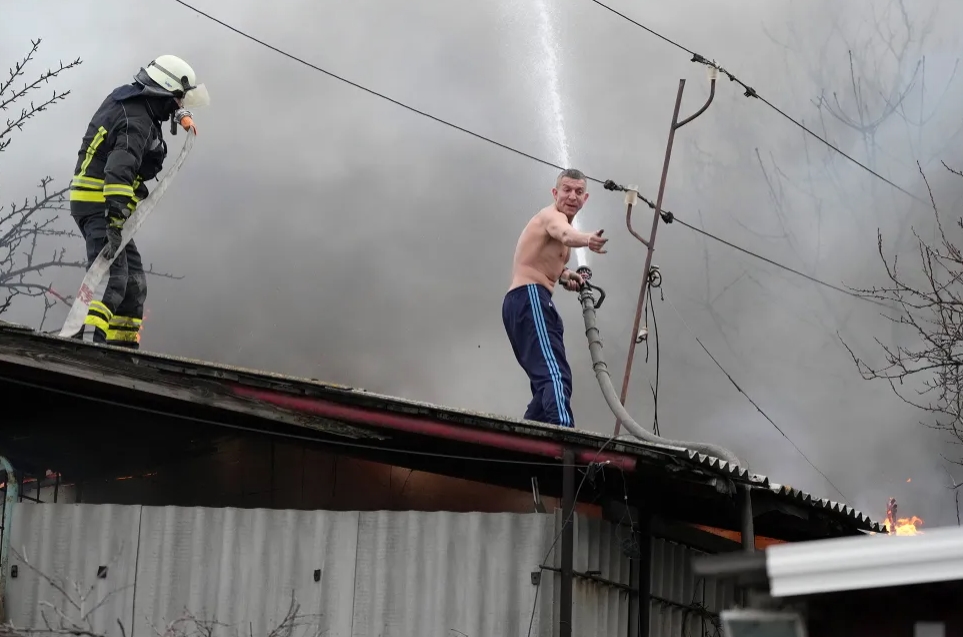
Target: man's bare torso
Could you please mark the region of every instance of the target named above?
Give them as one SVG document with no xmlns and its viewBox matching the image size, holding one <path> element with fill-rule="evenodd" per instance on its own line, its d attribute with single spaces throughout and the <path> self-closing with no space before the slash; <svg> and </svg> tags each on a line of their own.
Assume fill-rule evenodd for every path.
<svg viewBox="0 0 963 637">
<path fill-rule="evenodd" d="M 553 204 L 543 209 L 532 218 L 521 233 L 514 254 L 511 289 L 534 283 L 545 286 L 549 291 L 554 291 L 554 287 L 569 260 L 571 249 L 549 235 L 547 228 L 549 212 L 558 212 Z"/>
</svg>

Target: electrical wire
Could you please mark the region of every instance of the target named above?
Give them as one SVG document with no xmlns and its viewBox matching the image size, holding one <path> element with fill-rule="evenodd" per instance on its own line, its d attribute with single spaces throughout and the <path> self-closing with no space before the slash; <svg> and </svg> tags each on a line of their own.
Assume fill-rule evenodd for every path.
<svg viewBox="0 0 963 637">
<path fill-rule="evenodd" d="M 795 449 L 815 471 L 819 473 L 827 482 L 845 501 L 850 501 L 824 472 L 815 465 L 812 461 L 780 427 L 762 409 L 742 388 L 690 328 L 683 316 L 674 305 L 670 298 L 665 298 L 663 292 L 663 297 L 678 316 L 684 327 L 718 368 L 723 372 L 730 382 L 752 405 L 782 436 L 786 438 Z"/>
<path fill-rule="evenodd" d="M 653 395 L 653 433 L 657 436 L 661 436 L 660 431 L 658 417 L 658 396 L 660 376 L 660 354 L 659 337 L 654 302 L 652 298 L 653 292 L 652 286 L 648 284 L 647 305 L 645 312 L 645 322 L 648 323 L 649 310 L 651 310 L 653 325 L 653 329 L 652 333 L 655 347 L 655 378 L 654 387 L 650 382 L 650 388 Z M 649 351 L 649 342 L 646 338 L 646 357 L 645 362 L 648 363 Z"/>
<path fill-rule="evenodd" d="M 77 392 L 55 388 L 5 376 L 0 376 L 2 381 L 95 402 L 162 416 L 258 434 L 350 448 L 390 452 L 409 455 L 467 461 L 486 462 L 496 464 L 557 467 L 572 466 L 576 468 L 589 468 L 591 464 L 583 464 L 565 465 L 564 463 L 488 458 L 403 449 L 328 439 L 322 439 L 315 437 L 244 426 L 215 420 L 173 413 L 166 411 L 122 402 L 109 399 L 90 396 Z M 604 444 L 595 457 L 597 459 L 611 439 Z"/>
<path fill-rule="evenodd" d="M 874 176 L 920 203 L 929 206 L 929 202 L 903 188 L 845 152 L 798 121 L 758 93 L 755 89 L 744 82 L 722 66 L 643 24 L 618 11 L 599 0 L 590 0 L 594 3 L 673 46 L 693 56 L 691 61 L 713 68 L 741 86 L 744 90 L 744 96 L 758 99 L 789 121 L 833 150 Z"/>
<path fill-rule="evenodd" d="M 409 105 L 331 72 L 259 39 L 209 14 L 198 9 L 184 0 L 173 0 L 179 4 L 220 25 L 252 41 L 319 72 L 422 116 L 518 155 L 546 166 L 561 170 L 566 168 L 468 129 Z M 891 309 L 887 305 L 881 302 L 834 285 L 767 258 L 682 221 L 671 212 L 662 211 L 663 220 L 670 224 L 673 219 L 687 228 L 748 255 L 818 284 L 847 295 Z M 604 186 L 615 182 L 586 175 L 587 180 Z M 653 34 L 688 52 L 689 50 L 651 30 Z M 639 196 L 650 208 L 655 209 L 655 203 L 641 195 Z M 650 30 L 645 25 L 638 24 L 642 28 Z M 615 188 L 625 190 L 624 186 Z"/>
<path fill-rule="evenodd" d="M 747 249 L 682 220 L 673 212 L 666 210 L 661 210 L 660 217 L 664 223 L 669 224 L 676 222 L 686 228 L 738 251 L 827 288 L 866 302 L 891 310 L 891 306 L 877 299 L 832 284 Z M 628 191 L 627 187 L 607 179 L 602 185 L 606 190 L 615 191 Z M 655 210 L 656 206 L 653 201 L 636 192 L 639 199 L 645 203 L 650 209 Z"/>
<path fill-rule="evenodd" d="M 688 223 L 671 214 L 670 219 L 689 229 L 733 249 L 817 284 L 846 295 L 889 309 L 893 308 L 881 301 L 835 285 L 819 279 L 742 247 Z"/>
<path fill-rule="evenodd" d="M 201 10 L 182 0 L 173 1 L 232 31 L 237 34 L 321 73 L 422 116 L 504 149 L 541 164 L 561 170 L 566 168 L 505 144 L 414 107 L 338 75 L 259 39 Z M 603 183 L 598 180 L 592 180 L 598 183 Z"/>
<path fill-rule="evenodd" d="M 541 164 L 561 170 L 566 168 L 502 143 L 399 101 L 347 79 L 265 42 L 181 0 L 173 0 L 179 4 L 248 39 L 315 70 L 410 111 Z M 607 6 L 597 0 L 592 0 L 667 42 L 693 55 L 693 60 L 715 68 L 746 89 L 746 95 L 756 97 L 824 143 L 892 186 L 918 200 L 923 201 L 875 172 L 823 139 L 760 96 L 751 88 L 722 67 Z M 844 294 L 888 308 L 888 306 L 877 300 L 853 292 L 821 280 L 732 243 L 683 221 L 670 212 L 663 210 L 662 215 L 666 222 L 678 221 L 681 225 L 738 251 L 815 283 Z M 799 452 L 827 481 L 845 500 L 845 497 L 831 481 L 759 407 L 738 385 L 712 355 L 700 340 L 693 334 L 699 344 L 726 375 L 733 384 L 756 408 Z M 612 181 L 586 176 L 589 181 L 605 185 Z M 650 208 L 655 209 L 655 204 L 644 197 L 640 197 Z M 562 531 L 551 545 L 553 549 Z M 535 464 L 519 461 L 523 464 Z M 532 622 L 535 611 L 533 607 Z"/>
</svg>

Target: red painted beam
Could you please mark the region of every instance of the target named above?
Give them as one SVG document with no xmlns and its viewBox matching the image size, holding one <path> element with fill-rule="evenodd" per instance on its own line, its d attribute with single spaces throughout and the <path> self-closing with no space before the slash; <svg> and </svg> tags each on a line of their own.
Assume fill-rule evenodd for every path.
<svg viewBox="0 0 963 637">
<path fill-rule="evenodd" d="M 341 404 L 317 398 L 293 396 L 284 393 L 235 385 L 232 390 L 239 396 L 272 404 L 287 409 L 358 424 L 391 429 L 540 456 L 561 459 L 564 445 L 558 442 L 533 438 L 502 432 L 483 430 L 427 418 L 385 412 Z M 608 462 L 627 471 L 634 471 L 637 463 L 636 458 L 624 454 L 603 452 L 585 447 L 574 447 L 576 462 L 580 464 L 595 462 Z"/>
</svg>

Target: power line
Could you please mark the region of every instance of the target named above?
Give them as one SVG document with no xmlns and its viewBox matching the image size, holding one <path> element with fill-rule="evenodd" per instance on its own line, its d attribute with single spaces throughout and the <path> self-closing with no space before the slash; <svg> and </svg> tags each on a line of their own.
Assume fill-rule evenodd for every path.
<svg viewBox="0 0 963 637">
<path fill-rule="evenodd" d="M 673 46 L 693 56 L 691 61 L 702 64 L 715 69 L 729 78 L 729 80 L 738 83 L 744 90 L 744 96 L 758 99 L 799 128 L 874 176 L 920 203 L 929 206 L 930 203 L 903 188 L 845 152 L 798 121 L 758 93 L 755 89 L 744 82 L 722 66 L 643 24 L 607 5 L 599 0 L 590 0 L 594 3 Z"/>
<path fill-rule="evenodd" d="M 723 372 L 730 382 L 777 431 L 790 442 L 790 443 L 812 468 L 820 474 L 827 482 L 845 501 L 849 500 L 821 469 L 820 470 L 796 444 L 762 409 L 740 386 L 735 380 L 690 328 L 683 316 L 674 305 L 670 298 L 665 298 L 663 291 L 663 296 L 680 319 L 685 328 L 719 369 Z"/>
<path fill-rule="evenodd" d="M 877 299 L 840 287 L 817 278 L 740 246 L 680 219 L 672 211 L 662 210 L 660 216 L 666 224 L 677 222 L 681 225 L 704 236 L 745 254 L 815 283 L 844 294 L 888 309 L 892 309 L 889 305 Z M 629 189 L 611 180 L 607 180 L 602 184 L 605 189 L 615 191 L 625 191 Z M 654 202 L 639 193 L 638 197 L 651 209 L 655 210 L 656 206 Z"/>
<path fill-rule="evenodd" d="M 182 0 L 173 0 L 183 6 L 250 40 L 315 70 L 413 112 L 536 162 L 561 170 L 566 168 L 507 145 L 399 101 L 340 76 L 263 41 L 236 28 Z M 756 92 L 727 71 L 690 50 L 607 6 L 597 0 L 591 0 L 673 45 L 693 55 L 695 60 L 714 67 L 745 88 L 747 96 L 757 97 L 811 134 L 878 177 L 909 195 L 914 196 L 862 164 L 800 124 L 770 103 L 759 96 Z M 680 220 L 672 212 L 662 211 L 667 222 L 676 221 L 688 228 L 742 252 L 826 287 L 860 299 L 879 302 L 825 282 L 745 249 Z M 723 371 L 732 383 L 753 405 L 794 447 L 821 476 L 846 500 L 845 496 L 832 482 L 742 389 L 688 327 L 683 317 L 669 300 L 670 304 L 679 316 L 686 328 L 716 365 Z M 612 183 L 588 176 L 588 180 L 601 184 Z M 585 474 L 576 492 L 576 499 L 589 472 Z M 561 530 L 549 548 L 549 555 L 561 535 Z M 655 208 L 653 203 L 642 197 L 650 208 Z M 562 526 L 563 531 L 571 518 L 571 514 Z M 611 439 L 603 445 L 599 453 L 610 443 Z M 536 463 L 520 462 L 527 465 Z"/>
<path fill-rule="evenodd" d="M 890 306 L 879 300 L 846 289 L 821 280 L 744 248 L 686 222 L 673 215 L 672 219 L 687 228 L 715 241 L 774 266 L 828 288 L 861 300 L 869 302 L 888 309 L 892 309 Z"/>
<path fill-rule="evenodd" d="M 319 72 L 415 113 L 509 151 L 547 166 L 562 170 L 566 168 L 507 145 L 404 103 L 374 90 L 347 79 L 263 41 L 181 0 L 173 0 L 181 5 L 252 41 Z M 599 180 L 592 179 L 598 183 L 603 183 Z"/>
<path fill-rule="evenodd" d="M 261 40 L 201 10 L 182 0 L 173 0 L 181 5 L 252 41 L 319 72 L 422 116 L 538 163 L 560 170 L 567 168 L 505 144 L 394 99 L 381 93 L 340 76 Z M 823 281 L 734 244 L 691 225 L 679 219 L 672 212 L 662 211 L 662 217 L 668 224 L 674 220 L 686 227 L 741 252 L 836 291 L 888 308 L 890 307 L 881 302 Z M 601 185 L 614 184 L 611 180 L 604 180 L 586 175 L 587 180 Z M 652 31 L 655 35 L 687 51 L 688 49 Z M 656 208 L 652 201 L 640 195 L 641 199 L 651 208 Z M 613 189 L 626 189 L 621 186 L 617 186 Z M 649 30 L 645 25 L 638 24 L 643 28 Z"/>
</svg>

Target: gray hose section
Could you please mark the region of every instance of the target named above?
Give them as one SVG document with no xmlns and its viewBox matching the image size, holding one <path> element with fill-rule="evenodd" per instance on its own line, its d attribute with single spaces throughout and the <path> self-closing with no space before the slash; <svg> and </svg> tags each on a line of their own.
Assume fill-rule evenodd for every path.
<svg viewBox="0 0 963 637">
<path fill-rule="evenodd" d="M 583 318 L 594 370 L 601 390 L 610 409 L 630 433 L 641 440 L 651 443 L 686 448 L 724 461 L 728 463 L 748 469 L 734 453 L 722 447 L 708 443 L 695 443 L 666 439 L 647 431 L 634 420 L 621 403 L 613 385 L 602 351 L 601 337 L 597 326 L 595 304 L 591 289 L 587 287 L 580 292 L 579 298 L 582 306 Z"/>
</svg>

